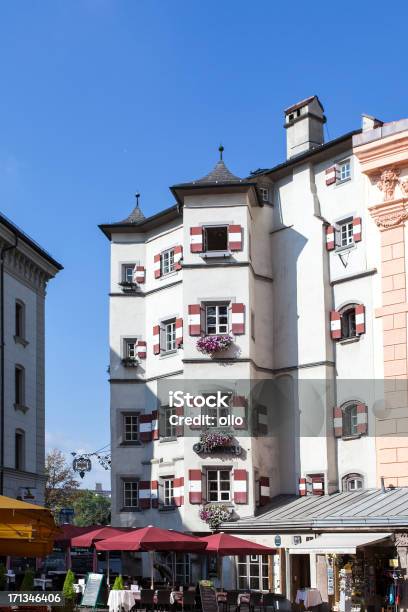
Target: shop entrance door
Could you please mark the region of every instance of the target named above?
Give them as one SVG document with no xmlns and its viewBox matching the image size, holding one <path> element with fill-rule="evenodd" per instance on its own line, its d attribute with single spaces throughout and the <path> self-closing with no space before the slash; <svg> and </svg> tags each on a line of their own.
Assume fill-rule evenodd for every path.
<svg viewBox="0 0 408 612">
<path fill-rule="evenodd" d="M 291 564 L 292 600 L 294 601 L 296 598 L 297 591 L 301 589 L 310 587 L 310 555 L 291 555 Z"/>
</svg>

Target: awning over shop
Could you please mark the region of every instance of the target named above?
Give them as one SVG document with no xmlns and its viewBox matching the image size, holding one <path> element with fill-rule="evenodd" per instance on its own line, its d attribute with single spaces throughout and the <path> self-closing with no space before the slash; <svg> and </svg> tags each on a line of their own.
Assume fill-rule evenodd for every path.
<svg viewBox="0 0 408 612">
<path fill-rule="evenodd" d="M 391 537 L 392 533 L 327 533 L 319 536 L 312 540 L 294 546 L 289 549 L 289 554 L 356 554 L 357 548 L 383 541 Z"/>
</svg>

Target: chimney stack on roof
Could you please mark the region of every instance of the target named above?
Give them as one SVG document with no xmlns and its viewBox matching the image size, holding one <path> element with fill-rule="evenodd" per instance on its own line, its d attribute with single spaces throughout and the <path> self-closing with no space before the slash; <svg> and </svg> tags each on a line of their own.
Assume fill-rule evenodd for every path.
<svg viewBox="0 0 408 612">
<path fill-rule="evenodd" d="M 287 142 L 287 160 L 300 154 L 311 150 L 320 146 L 324 143 L 323 126 L 326 121 L 324 113 L 324 109 L 317 96 L 312 96 L 288 108 L 284 111 L 285 115 L 285 122 L 284 126 L 286 130 Z"/>
</svg>

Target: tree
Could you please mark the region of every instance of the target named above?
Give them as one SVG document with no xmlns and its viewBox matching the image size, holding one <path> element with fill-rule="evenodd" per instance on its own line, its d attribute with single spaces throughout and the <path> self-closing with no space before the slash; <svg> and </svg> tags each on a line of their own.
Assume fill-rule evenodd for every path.
<svg viewBox="0 0 408 612">
<path fill-rule="evenodd" d="M 71 507 L 78 493 L 79 482 L 76 480 L 73 468 L 69 465 L 61 451 L 57 449 L 54 449 L 46 455 L 45 470 L 46 481 L 45 488 L 45 506 L 51 509 L 56 516 L 63 507 Z"/>
<path fill-rule="evenodd" d="M 113 585 L 112 590 L 124 590 L 124 584 L 123 579 L 121 575 L 120 575 L 116 577 Z"/>
<path fill-rule="evenodd" d="M 65 600 L 69 600 L 71 601 L 75 599 L 76 594 L 73 586 L 75 582 L 75 576 L 71 569 L 70 568 L 67 572 L 64 582 L 63 587 L 63 593 Z"/>
<path fill-rule="evenodd" d="M 100 525 L 106 525 L 110 523 L 111 507 L 111 500 L 90 490 L 80 490 L 73 504 L 74 512 L 74 523 L 79 526 Z"/>
</svg>

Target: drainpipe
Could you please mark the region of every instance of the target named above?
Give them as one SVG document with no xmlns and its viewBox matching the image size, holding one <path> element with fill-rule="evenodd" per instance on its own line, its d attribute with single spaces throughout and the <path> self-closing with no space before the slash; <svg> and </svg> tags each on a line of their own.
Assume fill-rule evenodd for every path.
<svg viewBox="0 0 408 612">
<path fill-rule="evenodd" d="M 4 462 L 5 454 L 4 450 L 5 428 L 5 385 L 4 348 L 5 344 L 4 333 L 5 324 L 4 305 L 4 271 L 5 253 L 17 247 L 18 239 L 16 235 L 14 235 L 15 241 L 13 245 L 3 246 L 0 250 L 0 312 L 0 360 L 1 358 L 0 383 L 0 445 L 1 449 L 0 458 L 0 494 L 4 495 Z"/>
</svg>

